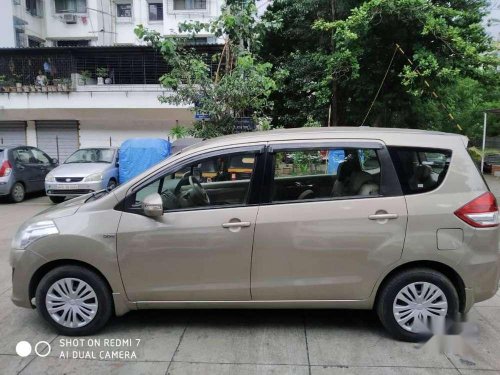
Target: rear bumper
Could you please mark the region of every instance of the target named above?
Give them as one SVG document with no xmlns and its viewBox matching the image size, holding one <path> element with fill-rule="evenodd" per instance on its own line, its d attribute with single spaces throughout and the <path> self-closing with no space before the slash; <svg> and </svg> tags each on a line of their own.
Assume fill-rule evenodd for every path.
<svg viewBox="0 0 500 375">
<path fill-rule="evenodd" d="M 12 188 L 12 184 L 11 179 L 6 179 L 0 178 L 0 196 L 4 196 L 10 194 L 11 188 Z"/>
</svg>

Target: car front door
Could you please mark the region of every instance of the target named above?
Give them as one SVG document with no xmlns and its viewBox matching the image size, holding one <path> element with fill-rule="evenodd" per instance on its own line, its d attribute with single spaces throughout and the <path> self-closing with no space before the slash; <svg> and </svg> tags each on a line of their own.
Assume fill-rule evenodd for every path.
<svg viewBox="0 0 500 375">
<path fill-rule="evenodd" d="M 381 272 L 401 257 L 404 242 L 407 219 L 406 204 L 386 147 L 379 142 L 305 142 L 298 144 L 294 142 L 271 145 L 272 155 L 268 177 L 271 181 L 268 195 L 259 210 L 257 220 L 252 261 L 252 299 L 257 300 L 360 300 L 368 298 Z"/>
<path fill-rule="evenodd" d="M 33 156 L 30 164 L 36 173 L 35 188 L 37 191 L 44 190 L 45 186 L 44 185 L 46 175 L 55 167 L 51 160 L 49 156 L 40 150 L 36 148 L 29 148 Z"/>
<path fill-rule="evenodd" d="M 226 300 L 250 300 L 250 273 L 253 238 L 258 207 L 255 199 L 258 195 L 258 172 L 263 159 L 259 150 L 253 147 L 245 150 L 222 150 L 212 155 L 196 157 L 177 163 L 143 185 L 134 189 L 124 203 L 124 209 L 117 233 L 118 258 L 123 281 L 129 299 L 135 301 L 203 301 Z M 235 179 L 223 169 L 232 154 L 244 154 L 248 161 L 253 160 L 252 173 L 245 179 Z M 152 193 L 160 193 L 163 203 L 164 215 L 158 218 L 145 217 L 141 209 L 141 202 Z M 202 167 L 211 164 L 218 165 L 216 171 L 204 172 Z M 209 195 L 207 201 L 200 187 Z"/>
</svg>

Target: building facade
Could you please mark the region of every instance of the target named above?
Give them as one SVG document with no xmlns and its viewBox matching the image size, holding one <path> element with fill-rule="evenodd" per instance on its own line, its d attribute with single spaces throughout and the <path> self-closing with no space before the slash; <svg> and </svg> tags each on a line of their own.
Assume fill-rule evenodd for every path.
<svg viewBox="0 0 500 375">
<path fill-rule="evenodd" d="M 77 148 L 99 146 L 119 146 L 124 140 L 134 137 L 168 137 L 170 129 L 177 124 L 190 126 L 195 119 L 189 106 L 169 106 L 158 101 L 159 95 L 170 95 L 158 84 L 158 78 L 169 70 L 168 63 L 156 51 L 144 45 L 135 37 L 134 29 L 138 23 L 166 35 L 176 34 L 179 22 L 192 21 L 206 22 L 220 14 L 222 0 L 4 0 L 0 14 L 0 144 L 26 144 L 40 147 L 52 156 L 62 161 Z M 221 49 L 215 38 L 208 34 L 199 36 L 190 42 L 208 58 Z"/>
</svg>

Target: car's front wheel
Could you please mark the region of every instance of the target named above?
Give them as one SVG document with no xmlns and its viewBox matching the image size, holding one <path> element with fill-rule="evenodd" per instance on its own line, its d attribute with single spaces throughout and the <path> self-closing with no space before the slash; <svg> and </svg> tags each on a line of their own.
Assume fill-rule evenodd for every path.
<svg viewBox="0 0 500 375">
<path fill-rule="evenodd" d="M 41 316 L 61 334 L 70 336 L 89 335 L 95 333 L 103 327 L 111 317 L 113 307 L 111 294 L 105 281 L 93 271 L 79 266 L 69 265 L 55 268 L 49 272 L 41 279 L 36 291 L 36 306 Z"/>
<path fill-rule="evenodd" d="M 401 272 L 390 279 L 381 290 L 377 303 L 377 313 L 384 326 L 392 335 L 401 340 L 415 342 L 425 340 L 432 336 L 433 331 L 443 329 L 455 320 L 459 310 L 459 299 L 457 291 L 452 282 L 443 274 L 437 271 L 425 268 L 419 268 Z"/>
</svg>

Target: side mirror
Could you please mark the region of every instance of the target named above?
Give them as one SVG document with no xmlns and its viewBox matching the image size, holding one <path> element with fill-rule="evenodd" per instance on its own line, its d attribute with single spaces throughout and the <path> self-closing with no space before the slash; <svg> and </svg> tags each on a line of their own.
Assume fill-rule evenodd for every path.
<svg viewBox="0 0 500 375">
<path fill-rule="evenodd" d="M 53 164 L 58 164 L 59 162 L 57 158 L 53 158 L 52 161 Z"/>
<path fill-rule="evenodd" d="M 161 197 L 158 193 L 154 193 L 145 197 L 142 203 L 142 207 L 143 211 L 146 216 L 154 218 L 163 216 L 164 211 L 163 210 L 163 202 Z"/>
<path fill-rule="evenodd" d="M 116 161 L 115 165 L 118 169 L 119 165 L 119 161 Z"/>
</svg>

